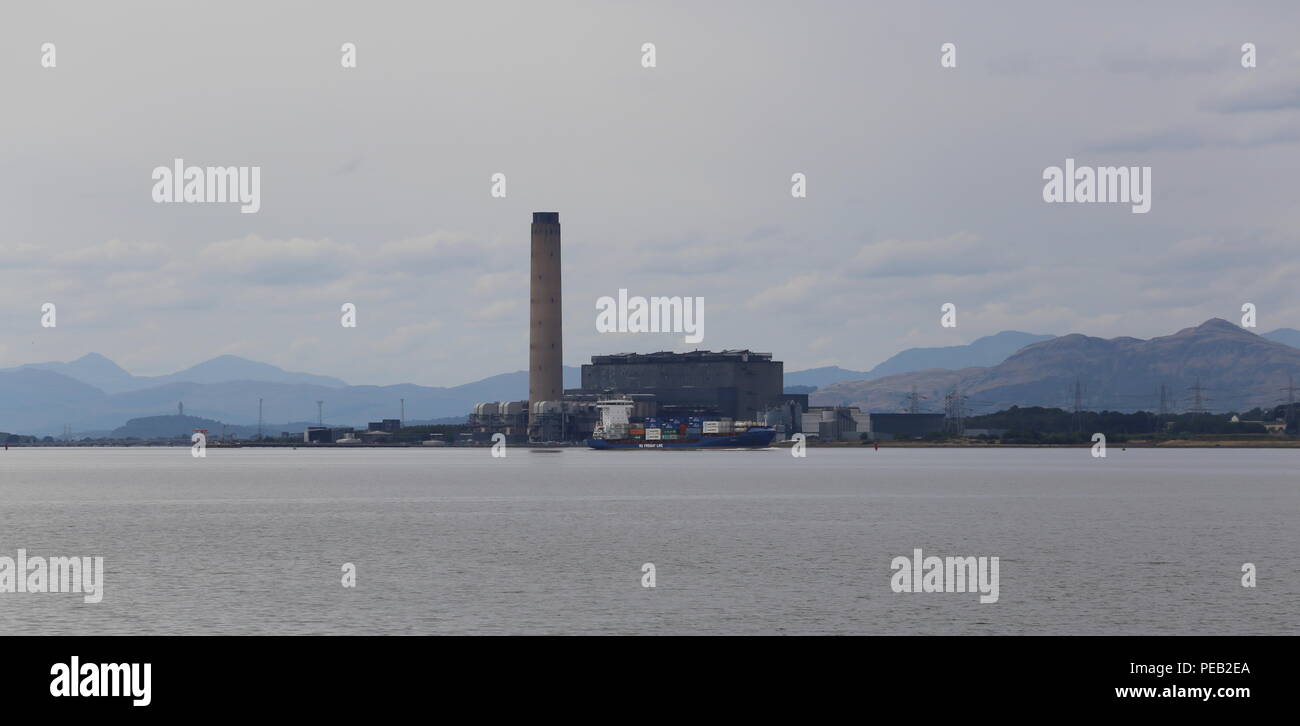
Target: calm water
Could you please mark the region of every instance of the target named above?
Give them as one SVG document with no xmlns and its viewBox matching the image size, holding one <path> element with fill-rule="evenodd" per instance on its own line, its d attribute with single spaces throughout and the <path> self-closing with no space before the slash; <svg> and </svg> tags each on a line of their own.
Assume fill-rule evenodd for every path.
<svg viewBox="0 0 1300 726">
<path fill-rule="evenodd" d="M 0 453 L 0 555 L 103 555 L 106 569 L 104 602 L 88 605 L 72 594 L 0 594 L 0 634 L 463 634 L 467 633 L 1134 634 L 1300 634 L 1300 450 L 1122 450 L 1112 446 L 1108 459 L 1092 459 L 1088 450 L 810 449 L 805 460 L 777 450 L 746 452 L 511 452 L 494 460 L 486 449 L 318 450 L 209 450 L 207 459 L 193 459 L 187 449 L 13 449 Z M 928 554 L 1000 556 L 1000 601 L 981 605 L 975 593 L 894 594 L 890 589 L 891 559 L 920 547 Z M 1258 566 L 1259 587 L 1239 585 L 1244 561 Z M 657 588 L 641 587 L 641 565 L 656 564 Z M 357 588 L 340 586 L 344 562 L 356 564 Z"/>
</svg>

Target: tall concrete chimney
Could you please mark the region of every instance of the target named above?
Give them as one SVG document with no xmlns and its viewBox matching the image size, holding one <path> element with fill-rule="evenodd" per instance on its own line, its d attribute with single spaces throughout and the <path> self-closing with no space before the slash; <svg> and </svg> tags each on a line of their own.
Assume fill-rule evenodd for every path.
<svg viewBox="0 0 1300 726">
<path fill-rule="evenodd" d="M 560 401 L 563 393 L 561 286 L 561 231 L 558 212 L 534 212 L 531 230 L 530 333 L 529 407 L 541 401 Z"/>
</svg>

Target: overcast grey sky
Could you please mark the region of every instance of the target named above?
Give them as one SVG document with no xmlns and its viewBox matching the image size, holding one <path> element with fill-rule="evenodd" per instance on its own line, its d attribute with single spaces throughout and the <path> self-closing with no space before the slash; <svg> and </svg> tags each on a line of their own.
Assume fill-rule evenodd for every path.
<svg viewBox="0 0 1300 726">
<path fill-rule="evenodd" d="M 834 364 L 865 370 L 906 346 L 961 344 L 1002 329 L 1150 338 L 1218 316 L 1238 322 L 1243 301 L 1257 304 L 1260 330 L 1300 326 L 1297 182 L 1300 159 L 1300 4 L 1187 3 L 543 2 L 430 2 L 28 3 L 5 9 L 0 43 L 0 367 L 102 352 L 136 374 L 165 374 L 225 352 L 361 383 L 453 385 L 527 367 L 527 253 L 532 210 L 559 211 L 564 232 L 566 364 L 578 365 L 597 353 L 689 348 L 679 335 L 600 335 L 594 329 L 596 299 L 625 287 L 634 294 L 700 296 L 706 299 L 706 349 L 745 347 L 774 353 L 791 370 Z M 1084 165 L 1150 165 L 1154 186 L 1151 212 L 1133 215 L 1127 205 L 1049 205 L 1042 202 L 1042 170 L 1069 157 Z M 233 205 L 154 204 L 150 171 L 179 157 L 195 165 L 260 165 L 261 212 L 245 216 Z M 39 327 L 43 302 L 58 304 L 58 328 Z M 358 44 L 358 69 L 340 67 L 343 42 Z M 343 302 L 358 305 L 358 328 L 338 325 Z M 940 68 L 940 45 L 956 43 L 958 68 Z M 958 328 L 938 325 L 944 302 L 958 305 Z M 43 42 L 56 43 L 58 68 L 39 66 Z M 494 172 L 507 174 L 508 198 L 489 196 Z M 794 172 L 808 175 L 808 198 L 789 195 Z M 656 43 L 658 68 L 640 67 L 644 42 Z M 1242 69 L 1240 46 L 1258 47 L 1258 68 Z"/>
</svg>

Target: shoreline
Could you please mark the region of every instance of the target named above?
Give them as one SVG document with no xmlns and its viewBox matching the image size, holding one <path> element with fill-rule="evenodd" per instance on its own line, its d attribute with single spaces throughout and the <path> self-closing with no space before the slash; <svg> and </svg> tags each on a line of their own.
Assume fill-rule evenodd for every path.
<svg viewBox="0 0 1300 726">
<path fill-rule="evenodd" d="M 805 442 L 806 448 L 827 449 L 927 448 L 972 449 L 1090 449 L 1093 443 L 1063 444 L 1031 444 L 1023 443 L 1005 444 L 993 442 L 954 442 L 890 441 L 877 444 L 852 442 L 821 443 Z M 1142 449 L 1235 448 L 1270 449 L 1300 449 L 1300 439 L 1266 441 L 1252 440 L 1203 440 L 1180 439 L 1157 442 L 1149 441 L 1107 443 L 1107 450 Z M 287 449 L 291 450 L 342 449 L 419 449 L 424 450 L 491 449 L 492 443 L 463 445 L 425 446 L 418 444 L 337 444 L 333 443 L 269 444 L 262 443 L 240 444 L 210 444 L 206 448 L 213 449 Z M 4 450 L 16 449 L 83 449 L 112 448 L 116 449 L 191 448 L 189 443 L 107 443 L 26 444 L 7 444 Z M 550 443 L 518 444 L 509 447 L 516 450 L 527 449 L 554 451 L 570 448 L 588 449 L 584 443 Z M 793 441 L 782 441 L 763 448 L 788 449 L 793 447 Z"/>
<path fill-rule="evenodd" d="M 1107 443 L 1107 450 L 1134 448 L 1152 449 L 1159 448 L 1300 448 L 1300 440 L 1257 441 L 1251 440 L 1203 440 L 1180 439 L 1156 442 L 1147 441 Z M 905 442 L 880 442 L 879 448 L 978 448 L 985 449 L 1008 448 L 1052 448 L 1089 449 L 1095 444 L 1089 443 L 1067 444 L 1030 444 L 1022 443 L 1008 444 L 985 442 L 935 442 L 913 441 Z M 822 443 L 809 442 L 805 445 L 809 448 L 875 448 L 873 443 L 864 444 L 852 442 Z M 790 448 L 792 442 L 779 442 L 774 447 Z"/>
</svg>

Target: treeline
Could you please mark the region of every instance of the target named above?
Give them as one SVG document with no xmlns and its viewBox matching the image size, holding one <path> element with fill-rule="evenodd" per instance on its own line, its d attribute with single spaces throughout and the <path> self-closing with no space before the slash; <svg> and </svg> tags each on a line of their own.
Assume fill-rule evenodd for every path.
<svg viewBox="0 0 1300 726">
<path fill-rule="evenodd" d="M 1013 407 L 996 413 L 967 417 L 964 422 L 966 428 L 1004 429 L 1006 433 L 996 438 L 1006 442 L 1041 443 L 1080 443 L 1088 441 L 1093 433 L 1099 432 L 1116 441 L 1123 441 L 1130 437 L 1175 437 L 1190 435 L 1267 434 L 1267 429 L 1260 421 L 1287 420 L 1287 405 L 1266 410 L 1257 408 L 1242 414 L 1178 414 L 1162 415 L 1145 411 L 1129 413 L 1110 411 L 1076 413 L 1058 408 L 1030 407 Z M 1288 433 L 1296 433 L 1296 419 L 1289 419 Z M 1234 415 L 1241 420 L 1232 421 Z"/>
<path fill-rule="evenodd" d="M 37 442 L 41 439 L 35 436 L 14 434 L 5 432 L 0 432 L 0 444 L 8 445 L 13 444 L 28 444 Z M 54 439 L 48 436 L 44 438 L 48 442 L 52 442 Z"/>
</svg>

